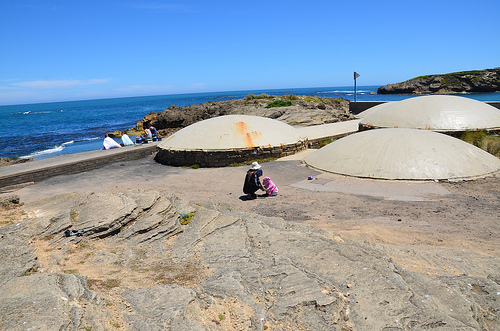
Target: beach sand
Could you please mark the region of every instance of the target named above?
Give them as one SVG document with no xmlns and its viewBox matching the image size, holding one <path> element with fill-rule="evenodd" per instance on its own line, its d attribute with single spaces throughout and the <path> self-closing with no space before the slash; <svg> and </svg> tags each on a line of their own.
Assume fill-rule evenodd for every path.
<svg viewBox="0 0 500 331">
<path fill-rule="evenodd" d="M 318 172 L 306 167 L 300 160 L 308 151 L 298 155 L 262 164 L 264 176 L 270 176 L 279 188 L 279 195 L 274 197 L 259 196 L 256 200 L 247 201 L 242 191 L 243 180 L 248 166 L 197 169 L 165 166 L 157 163 L 150 157 L 134 161 L 120 162 L 100 169 L 78 174 L 54 177 L 19 189 L 13 192 L 21 197 L 21 202 L 26 203 L 69 192 L 115 192 L 131 189 L 155 190 L 167 194 L 174 194 L 183 200 L 193 201 L 208 200 L 229 204 L 234 208 L 266 216 L 280 217 L 286 220 L 305 223 L 328 230 L 341 237 L 401 247 L 444 247 L 464 249 L 496 257 L 500 256 L 500 214 L 498 208 L 500 200 L 500 176 L 490 177 L 473 181 L 451 182 L 418 182 L 359 179 Z M 314 180 L 307 180 L 308 176 L 313 176 Z"/>
</svg>

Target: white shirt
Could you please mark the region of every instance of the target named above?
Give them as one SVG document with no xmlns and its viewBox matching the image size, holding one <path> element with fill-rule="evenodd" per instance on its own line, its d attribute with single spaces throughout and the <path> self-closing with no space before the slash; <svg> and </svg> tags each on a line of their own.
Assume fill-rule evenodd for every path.
<svg viewBox="0 0 500 331">
<path fill-rule="evenodd" d="M 113 148 L 118 148 L 122 146 L 115 141 L 115 140 L 110 137 L 106 137 L 104 140 L 103 145 L 106 150 Z"/>
<path fill-rule="evenodd" d="M 125 146 L 134 145 L 134 144 L 130 138 L 127 134 L 123 134 L 121 138 L 123 143 Z"/>
</svg>

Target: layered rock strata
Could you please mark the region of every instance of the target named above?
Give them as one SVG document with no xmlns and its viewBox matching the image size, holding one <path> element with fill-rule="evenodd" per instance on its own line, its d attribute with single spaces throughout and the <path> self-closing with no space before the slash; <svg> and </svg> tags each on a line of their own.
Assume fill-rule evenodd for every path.
<svg viewBox="0 0 500 331">
<path fill-rule="evenodd" d="M 134 190 L 114 193 L 77 193 L 54 197 L 29 205 L 36 215 L 27 221 L 0 228 L 2 259 L 0 263 L 0 328 L 8 330 L 35 329 L 53 330 L 106 329 L 141 330 L 373 330 L 434 329 L 439 330 L 495 330 L 500 323 L 499 311 L 500 275 L 493 273 L 499 269 L 498 258 L 439 247 L 437 251 L 412 251 L 404 255 L 400 248 L 346 240 L 335 234 L 306 225 L 238 211 L 229 206 L 208 202 L 189 203 L 151 191 Z M 435 266 L 435 275 L 404 268 L 411 261 L 423 260 L 428 267 Z M 489 277 L 479 276 L 473 266 L 490 271 Z"/>
</svg>

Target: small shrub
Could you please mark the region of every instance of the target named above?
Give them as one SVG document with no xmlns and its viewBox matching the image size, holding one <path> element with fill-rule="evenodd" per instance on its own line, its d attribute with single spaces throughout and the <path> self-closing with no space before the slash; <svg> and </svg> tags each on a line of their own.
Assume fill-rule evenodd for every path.
<svg viewBox="0 0 500 331">
<path fill-rule="evenodd" d="M 199 164 L 195 164 L 190 167 L 193 169 L 199 169 L 201 166 Z"/>
<path fill-rule="evenodd" d="M 319 146 L 320 148 L 325 146 L 335 141 L 335 139 L 333 139 L 329 138 L 331 139 L 326 139 L 320 142 Z"/>
<path fill-rule="evenodd" d="M 275 100 L 265 107 L 266 108 L 282 107 L 291 106 L 292 104 L 292 102 L 291 101 L 281 100 Z"/>
<path fill-rule="evenodd" d="M 192 212 L 182 210 L 178 212 L 181 218 L 181 225 L 186 225 L 190 223 L 191 219 L 195 214 L 196 213 Z"/>
</svg>

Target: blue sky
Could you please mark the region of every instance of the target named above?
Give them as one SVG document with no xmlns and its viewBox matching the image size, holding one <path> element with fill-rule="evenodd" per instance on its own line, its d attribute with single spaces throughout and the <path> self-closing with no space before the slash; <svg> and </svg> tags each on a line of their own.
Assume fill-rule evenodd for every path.
<svg viewBox="0 0 500 331">
<path fill-rule="evenodd" d="M 363 1 L 293 1 L 254 0 L 250 2 L 236 1 L 177 0 L 167 1 L 130 0 L 110 1 L 0 0 L 0 105 L 133 96 L 278 88 L 353 86 L 353 71 L 359 72 L 358 85 L 382 85 L 399 82 L 421 75 L 500 67 L 500 41 L 498 25 L 499 0 Z"/>
</svg>

